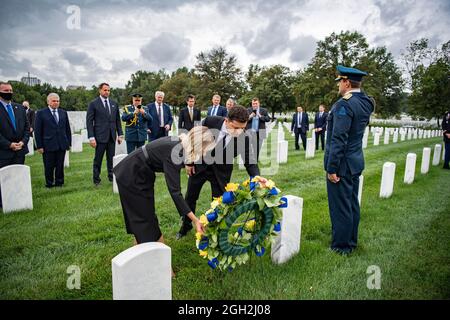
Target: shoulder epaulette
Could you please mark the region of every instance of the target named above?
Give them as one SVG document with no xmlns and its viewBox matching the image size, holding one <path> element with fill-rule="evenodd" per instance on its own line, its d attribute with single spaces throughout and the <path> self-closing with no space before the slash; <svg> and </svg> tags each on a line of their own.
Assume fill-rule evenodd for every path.
<svg viewBox="0 0 450 320">
<path fill-rule="evenodd" d="M 351 92 L 347 92 L 349 93 L 346 93 L 343 97 L 344 100 L 348 100 L 352 97 L 352 93 Z"/>
</svg>

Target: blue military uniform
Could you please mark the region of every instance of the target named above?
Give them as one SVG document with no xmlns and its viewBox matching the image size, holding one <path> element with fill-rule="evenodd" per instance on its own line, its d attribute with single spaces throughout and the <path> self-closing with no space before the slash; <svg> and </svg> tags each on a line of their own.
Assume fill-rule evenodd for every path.
<svg viewBox="0 0 450 320">
<path fill-rule="evenodd" d="M 329 113 L 327 121 L 327 139 L 324 160 L 324 168 L 328 174 L 335 174 L 341 179 L 336 184 L 327 179 L 327 189 L 330 215 L 332 226 L 332 238 L 331 249 L 340 253 L 349 253 L 356 248 L 360 215 L 360 209 L 358 200 L 359 178 L 364 168 L 364 160 L 362 148 L 362 139 L 371 114 L 374 110 L 375 102 L 364 93 L 359 90 L 351 90 L 335 103 Z M 366 73 L 356 69 L 338 66 L 339 77 L 335 80 L 346 79 L 360 82 Z"/>
<path fill-rule="evenodd" d="M 150 124 L 151 126 L 152 118 L 145 106 L 141 106 L 145 109 L 145 113 L 143 116 L 141 113 L 135 114 L 136 107 L 130 105 L 125 107 L 122 116 L 122 121 L 126 122 L 125 137 L 126 142 L 127 146 L 127 152 L 128 154 L 132 152 L 136 149 L 144 145 L 147 138 L 147 129 Z"/>
</svg>

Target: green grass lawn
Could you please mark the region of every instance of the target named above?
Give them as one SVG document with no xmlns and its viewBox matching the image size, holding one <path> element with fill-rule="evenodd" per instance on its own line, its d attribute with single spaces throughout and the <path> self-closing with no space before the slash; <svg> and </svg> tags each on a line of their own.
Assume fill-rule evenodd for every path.
<svg viewBox="0 0 450 320">
<path fill-rule="evenodd" d="M 358 249 L 347 258 L 328 251 L 331 236 L 323 161 L 323 152 L 319 151 L 314 159 L 305 160 L 304 151 L 295 151 L 291 135 L 286 132 L 290 151 L 288 164 L 281 165 L 277 174 L 272 177 L 283 193 L 303 197 L 304 203 L 300 253 L 283 265 L 273 265 L 268 254 L 260 258 L 252 257 L 249 263 L 231 272 L 214 271 L 198 256 L 193 231 L 181 241 L 174 240 L 179 227 L 179 216 L 167 192 L 164 179 L 159 175 L 155 186 L 157 198 L 156 209 L 167 244 L 172 248 L 172 262 L 177 276 L 173 281 L 173 299 L 450 299 L 450 209 L 449 184 L 450 172 L 434 166 L 426 176 L 419 173 L 423 147 L 441 143 L 441 138 L 408 141 L 374 147 L 371 139 L 365 153 L 366 165 Z M 107 181 L 104 164 L 101 187 L 95 189 L 92 183 L 93 149 L 85 144 L 83 153 L 70 153 L 70 167 L 65 170 L 65 186 L 61 189 L 47 190 L 44 186 L 42 157 L 37 154 L 26 159 L 26 164 L 31 165 L 34 210 L 0 215 L 0 299 L 112 299 L 111 258 L 132 245 L 132 237 L 126 234 L 118 195 L 112 194 L 112 185 Z M 397 164 L 394 194 L 390 199 L 378 199 L 382 166 L 387 160 Z M 402 184 L 407 152 L 417 152 L 416 179 L 412 185 Z M 66 289 L 67 268 L 75 264 L 81 268 L 81 290 Z M 366 285 L 369 275 L 365 272 L 370 265 L 377 265 L 382 271 L 381 290 L 369 290 Z M 199 213 L 209 208 L 210 186 L 205 184 L 198 206 Z M 232 180 L 239 182 L 246 178 L 245 170 L 235 168 Z M 182 183 L 186 187 L 186 178 L 183 174 Z"/>
</svg>

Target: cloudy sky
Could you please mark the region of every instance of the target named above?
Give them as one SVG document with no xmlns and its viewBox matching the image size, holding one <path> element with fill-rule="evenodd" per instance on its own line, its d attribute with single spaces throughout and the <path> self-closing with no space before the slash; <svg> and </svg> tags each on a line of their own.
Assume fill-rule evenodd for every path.
<svg viewBox="0 0 450 320">
<path fill-rule="evenodd" d="M 198 53 L 220 45 L 225 46 L 228 52 L 236 55 L 243 71 L 252 63 L 261 65 L 282 64 L 295 69 L 305 66 L 314 54 L 316 41 L 321 40 L 332 33 L 348 30 L 361 32 L 367 38 L 371 46 L 386 46 L 398 60 L 401 52 L 410 41 L 423 37 L 429 38 L 432 45 L 436 45 L 450 40 L 450 0 L 423 1 L 405 0 L 342 0 L 338 1 L 316 0 L 248 0 L 218 0 L 214 1 L 186 0 L 123 0 L 105 1 L 87 0 L 83 1 L 19 0 L 9 1 L 1 0 L 0 17 L 1 31 L 0 80 L 19 79 L 28 72 L 46 82 L 64 86 L 69 84 L 90 86 L 106 80 L 115 87 L 124 87 L 131 74 L 139 70 L 158 70 L 162 68 L 172 71 L 181 66 L 193 67 Z"/>
</svg>

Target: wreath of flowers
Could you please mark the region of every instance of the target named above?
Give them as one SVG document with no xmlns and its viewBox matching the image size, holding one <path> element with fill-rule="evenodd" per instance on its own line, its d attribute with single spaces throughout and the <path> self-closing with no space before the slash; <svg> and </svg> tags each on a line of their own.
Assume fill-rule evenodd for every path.
<svg viewBox="0 0 450 320">
<path fill-rule="evenodd" d="M 287 200 L 281 196 L 280 191 L 272 180 L 268 180 L 259 176 L 249 178 L 241 184 L 228 183 L 225 189 L 227 191 L 220 197 L 214 198 L 209 210 L 199 218 L 201 222 L 205 227 L 205 234 L 196 233 L 196 246 L 199 250 L 199 255 L 208 261 L 208 265 L 213 269 L 232 271 L 238 265 L 246 264 L 253 252 L 259 257 L 263 256 L 280 230 L 282 213 L 280 208 L 287 207 Z"/>
</svg>

